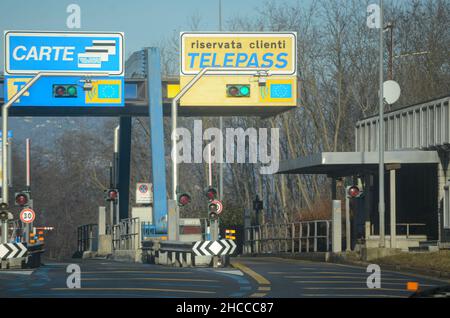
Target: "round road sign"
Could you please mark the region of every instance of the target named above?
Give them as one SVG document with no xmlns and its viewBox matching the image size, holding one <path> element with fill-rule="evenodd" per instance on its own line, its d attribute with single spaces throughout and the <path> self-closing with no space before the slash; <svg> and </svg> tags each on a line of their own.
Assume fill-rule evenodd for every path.
<svg viewBox="0 0 450 318">
<path fill-rule="evenodd" d="M 34 210 L 33 210 L 29 208 L 24 208 L 20 213 L 20 220 L 24 223 L 31 223 L 33 222 L 35 218 L 35 214 Z"/>
<path fill-rule="evenodd" d="M 148 186 L 145 184 L 141 184 L 139 187 L 139 191 L 144 194 L 147 193 L 148 189 Z"/>
<path fill-rule="evenodd" d="M 223 205 L 221 201 L 217 200 L 212 200 L 214 201 L 211 201 L 210 205 L 214 204 L 217 205 L 217 209 L 216 213 L 219 214 L 223 211 Z"/>
</svg>

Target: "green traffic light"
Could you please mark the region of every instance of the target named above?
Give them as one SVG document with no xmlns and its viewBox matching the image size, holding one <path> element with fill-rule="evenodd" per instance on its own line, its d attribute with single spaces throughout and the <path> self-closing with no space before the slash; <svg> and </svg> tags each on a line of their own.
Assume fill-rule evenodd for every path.
<svg viewBox="0 0 450 318">
<path fill-rule="evenodd" d="M 226 89 L 227 95 L 227 97 L 249 97 L 250 95 L 250 85 L 246 84 L 228 84 L 226 85 L 227 91 Z"/>
<path fill-rule="evenodd" d="M 245 85 L 244 85 L 240 87 L 240 94 L 243 96 L 248 96 L 250 92 L 249 86 Z"/>
<path fill-rule="evenodd" d="M 67 88 L 67 92 L 69 96 L 76 96 L 77 94 L 77 90 L 75 86 L 70 86 Z"/>
</svg>

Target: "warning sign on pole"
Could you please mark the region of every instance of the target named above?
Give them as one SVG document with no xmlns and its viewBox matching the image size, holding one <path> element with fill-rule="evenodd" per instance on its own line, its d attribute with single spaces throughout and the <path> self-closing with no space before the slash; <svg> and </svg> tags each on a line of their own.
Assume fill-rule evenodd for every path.
<svg viewBox="0 0 450 318">
<path fill-rule="evenodd" d="M 136 204 L 152 204 L 153 202 L 153 187 L 151 183 L 137 183 L 136 186 Z"/>
</svg>

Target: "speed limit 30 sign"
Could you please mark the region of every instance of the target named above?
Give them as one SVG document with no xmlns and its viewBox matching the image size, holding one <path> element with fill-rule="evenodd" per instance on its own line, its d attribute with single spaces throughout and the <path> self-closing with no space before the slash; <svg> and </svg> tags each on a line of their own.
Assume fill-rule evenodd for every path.
<svg viewBox="0 0 450 318">
<path fill-rule="evenodd" d="M 20 213 L 20 220 L 24 223 L 32 223 L 35 219 L 35 214 L 34 210 L 33 210 L 29 208 L 24 208 Z"/>
</svg>

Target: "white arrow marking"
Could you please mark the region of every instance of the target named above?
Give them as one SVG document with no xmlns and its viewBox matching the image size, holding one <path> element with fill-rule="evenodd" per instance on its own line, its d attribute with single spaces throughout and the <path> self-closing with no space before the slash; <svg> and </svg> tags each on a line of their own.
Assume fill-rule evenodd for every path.
<svg viewBox="0 0 450 318">
<path fill-rule="evenodd" d="M 193 247 L 193 252 L 198 256 L 202 256 L 201 252 L 198 249 L 202 242 L 203 241 L 197 241 Z"/>
<path fill-rule="evenodd" d="M 0 244 L 0 259 L 3 259 L 5 256 L 6 255 L 9 253 L 9 249 L 4 245 L 6 244 Z"/>
<path fill-rule="evenodd" d="M 229 244 L 233 247 L 232 248 L 229 254 L 231 254 L 229 255 L 233 254 L 236 249 L 237 246 L 233 240 L 228 240 Z"/>
<path fill-rule="evenodd" d="M 222 251 L 221 255 L 227 255 L 231 247 L 231 246 L 227 241 L 226 239 L 222 239 L 221 242 L 225 247 L 226 248 Z"/>
<path fill-rule="evenodd" d="M 21 250 L 21 251 L 17 257 L 22 257 L 27 253 L 27 249 L 22 243 L 18 243 L 18 245 Z"/>
<path fill-rule="evenodd" d="M 212 241 L 204 241 L 201 246 L 200 249 L 200 251 L 206 256 L 211 254 L 206 250 L 207 245 Z"/>
<path fill-rule="evenodd" d="M 15 254 L 19 251 L 15 246 L 15 245 L 11 243 L 7 243 L 8 245 L 12 250 L 12 251 L 7 257 L 7 259 L 13 258 Z"/>
</svg>

